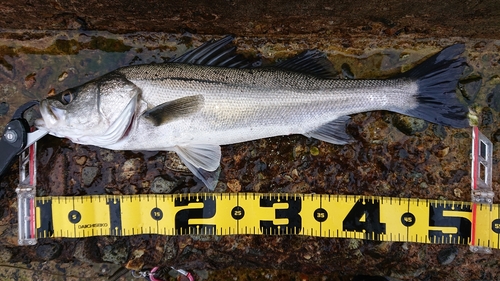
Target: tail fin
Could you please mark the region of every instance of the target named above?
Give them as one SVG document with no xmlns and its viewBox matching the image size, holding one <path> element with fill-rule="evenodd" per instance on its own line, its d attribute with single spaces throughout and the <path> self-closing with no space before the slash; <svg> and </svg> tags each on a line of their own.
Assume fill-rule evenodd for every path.
<svg viewBox="0 0 500 281">
<path fill-rule="evenodd" d="M 416 81 L 418 88 L 418 92 L 415 97 L 419 105 L 415 108 L 403 113 L 408 115 L 426 120 L 430 122 L 458 128 L 462 128 L 469 127 L 468 117 L 467 119 L 468 108 L 459 101 L 456 95 L 456 88 L 460 77 L 466 64 L 464 57 L 458 57 L 465 49 L 463 44 L 457 44 L 446 48 L 441 51 L 414 68 L 400 75 L 395 78 L 409 78 Z"/>
</svg>

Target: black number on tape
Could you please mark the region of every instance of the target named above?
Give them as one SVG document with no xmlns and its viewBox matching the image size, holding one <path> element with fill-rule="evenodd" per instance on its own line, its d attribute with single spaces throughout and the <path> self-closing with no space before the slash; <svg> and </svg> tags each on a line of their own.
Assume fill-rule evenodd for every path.
<svg viewBox="0 0 500 281">
<path fill-rule="evenodd" d="M 355 204 L 343 221 L 343 231 L 349 231 L 364 232 L 365 239 L 374 239 L 379 240 L 379 234 L 386 234 L 386 224 L 380 222 L 380 204 L 379 200 L 364 199 L 359 199 Z"/>
<path fill-rule="evenodd" d="M 80 212 L 76 211 L 77 210 L 73 210 L 69 212 L 68 217 L 69 221 L 74 224 L 79 223 L 81 219 L 81 215 Z"/>
<path fill-rule="evenodd" d="M 498 234 L 500 234 L 500 219 L 495 219 L 494 221 L 493 219 L 492 226 L 492 231 Z"/>
<path fill-rule="evenodd" d="M 151 214 L 151 215 L 153 219 L 158 221 L 162 219 L 163 217 L 163 213 L 161 209 L 155 207 L 155 208 L 152 209 Z"/>
<path fill-rule="evenodd" d="M 401 218 L 401 222 L 404 226 L 409 227 L 415 224 L 416 220 L 415 216 L 411 213 L 407 212 L 408 213 L 404 213 Z"/>
<path fill-rule="evenodd" d="M 323 222 L 327 220 L 328 216 L 328 214 L 326 210 L 322 208 L 319 208 L 314 211 L 314 216 L 315 220 L 319 222 Z"/>
<path fill-rule="evenodd" d="M 301 198 L 292 196 L 268 196 L 260 198 L 260 207 L 272 207 L 276 203 L 288 203 L 288 209 L 275 209 L 275 219 L 288 219 L 288 224 L 283 224 L 277 225 L 272 221 L 265 221 L 261 220 L 260 225 L 261 231 L 265 234 L 299 234 L 302 229 L 302 224 L 301 217 L 299 214 L 301 210 Z"/>
<path fill-rule="evenodd" d="M 241 206 L 237 206 L 233 208 L 231 212 L 231 216 L 236 220 L 239 220 L 243 218 L 245 214 L 244 210 Z"/>
<path fill-rule="evenodd" d="M 203 208 L 194 208 L 190 209 L 188 208 L 178 211 L 175 216 L 175 227 L 178 232 L 182 234 L 208 234 L 212 235 L 215 234 L 215 225 L 207 224 L 189 224 L 189 219 L 205 219 L 214 217 L 216 212 L 216 203 L 215 198 L 206 196 L 208 197 L 184 197 L 175 199 L 174 204 L 177 207 L 184 206 L 188 206 L 192 203 L 203 203 Z"/>
<path fill-rule="evenodd" d="M 449 231 L 435 230 L 429 230 L 429 237 L 431 242 L 440 243 L 449 243 L 468 244 L 471 237 L 471 221 L 466 218 L 458 216 L 445 216 L 443 211 L 458 212 L 471 212 L 471 209 L 469 205 L 465 205 L 441 204 L 437 206 L 430 204 L 429 217 L 429 226 L 434 227 L 452 227 L 456 229 L 455 233 L 449 233 Z"/>
</svg>

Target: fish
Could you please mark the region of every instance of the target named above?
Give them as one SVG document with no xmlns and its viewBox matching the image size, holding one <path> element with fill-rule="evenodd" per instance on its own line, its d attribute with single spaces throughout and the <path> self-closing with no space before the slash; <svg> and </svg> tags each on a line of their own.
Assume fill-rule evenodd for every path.
<svg viewBox="0 0 500 281">
<path fill-rule="evenodd" d="M 215 190 L 220 172 L 221 146 L 276 136 L 299 134 L 337 145 L 343 145 L 354 141 L 345 130 L 352 114 L 378 110 L 384 110 L 419 118 L 434 123 L 457 128 L 469 127 L 468 107 L 461 102 L 456 93 L 458 82 L 467 64 L 465 58 L 461 56 L 465 49 L 463 44 L 452 45 L 431 56 L 414 68 L 388 79 L 335 79 L 336 71 L 324 53 L 318 50 L 307 50 L 293 57 L 270 66 L 262 66 L 259 61 L 252 61 L 237 53 L 232 43 L 235 37 L 227 36 L 219 40 L 212 40 L 184 54 L 165 63 L 128 66 L 117 69 L 96 79 L 42 100 L 39 105 L 41 117 L 35 121 L 36 126 L 55 136 L 69 139 L 75 143 L 91 145 L 113 150 L 158 151 L 174 151 L 190 171 L 210 190 Z"/>
</svg>

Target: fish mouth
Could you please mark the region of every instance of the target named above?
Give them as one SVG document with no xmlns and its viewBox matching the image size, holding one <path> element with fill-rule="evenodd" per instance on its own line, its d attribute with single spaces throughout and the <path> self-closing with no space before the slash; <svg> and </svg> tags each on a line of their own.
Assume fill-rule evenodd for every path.
<svg viewBox="0 0 500 281">
<path fill-rule="evenodd" d="M 59 121 L 64 119 L 66 112 L 66 110 L 58 108 L 54 106 L 51 106 L 47 100 L 42 100 L 40 103 L 39 108 L 42 118 L 40 119 L 35 120 L 35 125 L 39 128 L 44 128 L 51 127 L 58 123 Z"/>
</svg>

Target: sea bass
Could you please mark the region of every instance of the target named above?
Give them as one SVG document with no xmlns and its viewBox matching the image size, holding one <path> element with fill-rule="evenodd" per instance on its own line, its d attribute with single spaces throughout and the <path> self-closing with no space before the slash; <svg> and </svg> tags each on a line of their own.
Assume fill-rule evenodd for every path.
<svg viewBox="0 0 500 281">
<path fill-rule="evenodd" d="M 120 68 L 101 77 L 41 101 L 40 105 L 41 119 L 36 120 L 36 126 L 58 137 L 65 137 L 76 143 L 92 145 L 114 150 L 175 151 L 183 162 L 211 191 L 217 185 L 221 153 L 220 146 L 280 135 L 300 134 L 334 144 L 347 144 L 351 139 L 344 129 L 352 114 L 376 110 L 386 110 L 419 118 L 435 123 L 460 128 L 469 126 L 467 115 L 469 109 L 459 101 L 456 95 L 456 86 L 466 64 L 460 55 L 464 50 L 464 45 L 458 44 L 446 48 L 412 69 L 391 79 L 379 80 L 342 80 L 334 79 L 333 65 L 321 52 L 314 50 L 305 51 L 297 56 L 270 67 L 258 67 L 236 54 L 234 47 L 229 47 L 234 38 L 229 36 L 217 41 L 210 41 L 178 58 L 163 64 L 139 65 Z"/>
</svg>

